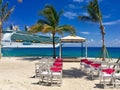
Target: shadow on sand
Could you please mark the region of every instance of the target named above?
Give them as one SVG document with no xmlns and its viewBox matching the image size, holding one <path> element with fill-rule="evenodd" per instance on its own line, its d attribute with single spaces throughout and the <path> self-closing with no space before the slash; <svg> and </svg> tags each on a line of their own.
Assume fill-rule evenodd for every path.
<svg viewBox="0 0 120 90">
<path fill-rule="evenodd" d="M 95 84 L 95 87 L 94 88 L 104 89 L 104 85 L 102 84 L 97 84 L 99 83 Z"/>
<path fill-rule="evenodd" d="M 63 78 L 80 78 L 86 76 L 86 73 L 85 73 L 79 69 L 77 68 L 73 68 L 65 70 L 63 68 Z"/>
</svg>

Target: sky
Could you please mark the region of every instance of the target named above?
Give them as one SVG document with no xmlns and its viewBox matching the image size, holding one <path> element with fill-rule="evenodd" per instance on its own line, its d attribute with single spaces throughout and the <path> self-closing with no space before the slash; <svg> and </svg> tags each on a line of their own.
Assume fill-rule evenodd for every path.
<svg viewBox="0 0 120 90">
<path fill-rule="evenodd" d="M 10 26 L 11 24 L 19 26 L 21 30 L 24 30 L 24 26 L 26 25 L 30 27 L 31 26 L 35 24 L 35 23 L 42 17 L 38 15 L 39 11 L 43 9 L 46 4 L 53 5 L 56 9 L 58 11 L 63 10 L 64 12 L 60 19 L 60 21 L 59 25 L 63 25 L 68 24 L 66 25 L 71 25 L 75 28 L 76 32 L 76 35 L 86 38 L 88 46 L 95 47 L 93 46 L 98 46 L 98 47 L 102 45 L 100 29 L 99 28 L 99 24 L 91 22 L 84 21 L 84 22 L 78 19 L 78 16 L 81 15 L 88 15 L 87 12 L 83 7 L 87 5 L 90 0 L 3 0 L 4 3 L 7 2 L 9 3 L 9 7 L 10 9 L 13 5 L 15 8 L 8 20 L 4 23 L 4 28 L 6 28 Z M 120 4 L 119 6 L 120 0 L 98 0 L 101 11 L 102 12 L 103 24 L 105 27 L 105 43 L 107 47 L 120 47 L 120 9 Z M 67 34 L 63 35 L 66 36 L 66 35 Z"/>
</svg>

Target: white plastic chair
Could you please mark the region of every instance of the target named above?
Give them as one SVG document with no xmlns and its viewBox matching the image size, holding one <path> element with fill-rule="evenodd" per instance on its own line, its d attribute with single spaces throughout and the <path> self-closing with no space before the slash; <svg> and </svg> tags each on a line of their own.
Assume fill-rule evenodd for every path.
<svg viewBox="0 0 120 90">
<path fill-rule="evenodd" d="M 120 88 L 120 68 L 117 68 L 115 71 L 115 73 L 113 75 L 114 84 L 116 88 Z"/>
<path fill-rule="evenodd" d="M 39 77 L 39 69 L 40 65 L 39 67 L 40 63 L 35 63 L 35 78 L 38 77 Z"/>
<path fill-rule="evenodd" d="M 101 63 L 96 61 L 90 65 L 90 72 L 91 78 L 93 81 L 95 73 L 97 73 L 98 78 L 99 76 L 99 72 L 101 67 Z"/>
<path fill-rule="evenodd" d="M 52 67 L 51 70 L 51 84 L 52 86 L 53 82 L 57 81 L 55 82 L 61 86 L 62 82 L 62 68 L 60 67 Z M 55 70 L 56 69 L 58 70 Z"/>
<path fill-rule="evenodd" d="M 80 69 L 83 70 L 84 70 L 85 62 L 86 61 L 88 61 L 88 59 L 81 59 L 80 62 Z"/>
<path fill-rule="evenodd" d="M 112 67 L 113 67 L 115 64 L 117 69 L 118 65 L 119 64 L 113 63 L 108 63 L 108 65 L 104 65 L 109 68 L 102 67 L 104 68 L 101 68 L 100 75 L 100 84 L 103 84 L 104 86 L 105 89 L 107 87 L 105 86 L 114 87 L 114 82 L 113 77 L 114 71 Z M 107 64 L 107 63 L 106 62 L 106 64 Z"/>
<path fill-rule="evenodd" d="M 43 83 L 44 81 L 48 84 L 48 83 L 51 79 L 50 80 L 51 76 L 50 67 L 48 63 L 48 65 L 46 64 L 43 64 L 39 65 L 39 84 Z M 47 81 L 45 81 L 45 80 L 46 80 Z"/>
<path fill-rule="evenodd" d="M 40 61 L 36 63 L 35 64 L 35 78 L 38 77 L 39 77 L 39 73 L 40 65 L 42 65 L 46 63 L 46 61 Z"/>
</svg>

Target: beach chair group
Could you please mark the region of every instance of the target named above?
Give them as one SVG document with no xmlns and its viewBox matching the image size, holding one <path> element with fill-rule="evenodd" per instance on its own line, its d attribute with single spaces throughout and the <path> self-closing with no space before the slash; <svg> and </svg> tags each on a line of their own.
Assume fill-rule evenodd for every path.
<svg viewBox="0 0 120 90">
<path fill-rule="evenodd" d="M 81 59 L 80 62 L 80 69 L 83 70 L 83 71 L 91 76 L 91 79 L 94 79 L 95 73 L 96 72 L 97 72 L 97 76 L 98 76 L 100 81 L 100 85 L 103 85 L 104 88 L 108 87 L 106 86 L 114 88 L 119 88 L 120 86 L 120 63 L 112 62 L 98 61 L 91 60 L 85 59 Z"/>
<path fill-rule="evenodd" d="M 45 83 L 47 86 L 48 84 L 52 85 L 56 83 L 57 83 L 57 85 L 61 86 L 62 82 L 62 73 L 63 63 L 63 59 L 61 58 L 57 58 L 54 60 L 45 60 L 47 61 L 43 60 L 39 60 L 41 61 L 37 63 L 35 63 L 35 77 L 38 77 L 39 79 L 39 84 L 41 84 L 41 85 Z"/>
</svg>

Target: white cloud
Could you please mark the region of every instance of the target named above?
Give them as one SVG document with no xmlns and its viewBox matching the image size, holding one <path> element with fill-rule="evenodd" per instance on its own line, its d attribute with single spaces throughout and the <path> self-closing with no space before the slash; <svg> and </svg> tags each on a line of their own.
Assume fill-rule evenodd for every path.
<svg viewBox="0 0 120 90">
<path fill-rule="evenodd" d="M 88 39 L 87 42 L 87 46 L 95 46 L 94 43 L 94 39 Z"/>
<path fill-rule="evenodd" d="M 100 47 L 101 45 L 101 40 L 99 41 L 92 38 L 90 39 L 88 39 L 87 42 L 87 46 L 90 47 Z"/>
<path fill-rule="evenodd" d="M 119 39 L 115 38 L 117 39 L 111 40 L 111 44 L 112 43 L 116 45 L 120 45 L 120 39 Z"/>
<path fill-rule="evenodd" d="M 88 39 L 87 42 L 88 45 L 93 44 L 94 40 L 95 39 Z"/>
<path fill-rule="evenodd" d="M 69 12 L 65 12 L 64 15 L 66 17 L 70 19 L 73 19 L 78 16 L 77 13 L 71 12 L 67 11 Z"/>
<path fill-rule="evenodd" d="M 91 39 L 90 42 L 94 42 L 94 39 Z"/>
<path fill-rule="evenodd" d="M 80 32 L 83 34 L 89 35 L 91 33 L 89 32 Z"/>
<path fill-rule="evenodd" d="M 88 13 L 87 12 L 83 12 L 82 15 L 87 16 L 88 16 Z"/>
<path fill-rule="evenodd" d="M 106 43 L 106 47 L 119 47 L 120 45 L 120 38 L 115 38 L 117 39 L 107 40 L 106 39 L 105 45 Z M 100 47 L 102 46 L 102 40 L 99 40 L 99 41 L 92 38 L 90 39 L 88 39 L 87 42 L 87 46 L 93 47 L 97 47 L 95 46 Z"/>
<path fill-rule="evenodd" d="M 110 40 L 108 40 L 106 42 L 106 46 L 111 47 L 119 47 L 120 45 L 120 39 L 118 38 Z"/>
<path fill-rule="evenodd" d="M 103 25 L 114 25 L 120 23 L 120 18 L 119 20 L 107 22 L 104 22 Z"/>
<path fill-rule="evenodd" d="M 91 34 L 97 35 L 101 35 L 101 33 L 93 33 Z"/>
<path fill-rule="evenodd" d="M 85 1 L 83 0 L 73 0 L 73 2 L 77 2 L 80 3 Z"/>
<path fill-rule="evenodd" d="M 72 9 L 76 9 L 77 7 L 73 4 L 69 4 L 68 7 Z"/>
<path fill-rule="evenodd" d="M 112 16 L 110 15 L 103 15 L 103 18 L 110 18 Z"/>
</svg>

